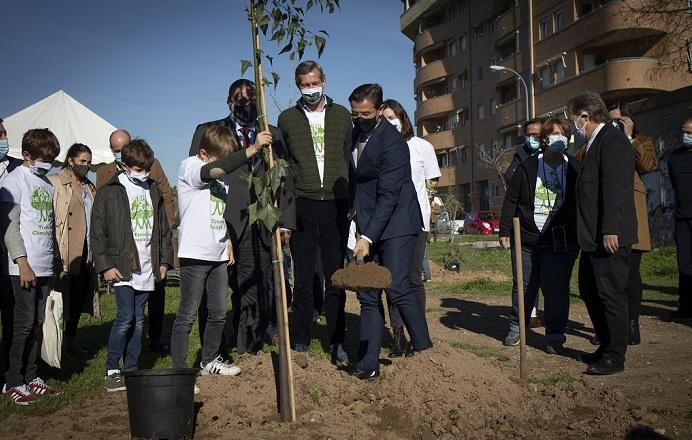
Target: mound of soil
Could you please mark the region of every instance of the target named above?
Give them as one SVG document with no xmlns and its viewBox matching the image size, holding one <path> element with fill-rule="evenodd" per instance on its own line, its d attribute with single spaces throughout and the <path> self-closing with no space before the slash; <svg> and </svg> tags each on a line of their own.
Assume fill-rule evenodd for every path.
<svg viewBox="0 0 692 440">
<path fill-rule="evenodd" d="M 336 271 L 331 278 L 333 285 L 353 291 L 362 290 L 387 289 L 391 287 L 392 277 L 388 269 L 373 262 L 370 262 L 362 265 L 350 264 L 345 268 Z"/>
<path fill-rule="evenodd" d="M 202 392 L 197 396 L 196 439 L 252 438 L 257 439 L 360 439 L 364 438 L 393 439 L 517 439 L 521 438 L 544 439 L 568 438 L 575 439 L 624 438 L 628 430 L 646 419 L 630 412 L 623 393 L 598 390 L 576 381 L 561 386 L 540 384 L 520 385 L 511 378 L 515 371 L 501 365 L 499 361 L 480 358 L 468 352 L 456 350 L 439 341 L 431 350 L 381 366 L 382 377 L 370 384 L 356 380 L 323 359 L 310 358 L 306 366 L 294 368 L 297 411 L 297 422 L 289 424 L 280 423 L 277 411 L 273 362 L 270 354 L 244 357 L 237 362 L 243 369 L 241 376 L 230 378 L 206 376 L 197 379 Z M 126 393 L 103 394 L 80 405 L 64 408 L 50 415 L 23 418 L 12 424 L 13 438 L 129 438 Z M 10 435 L 7 425 L 0 428 L 0 436 Z"/>
</svg>

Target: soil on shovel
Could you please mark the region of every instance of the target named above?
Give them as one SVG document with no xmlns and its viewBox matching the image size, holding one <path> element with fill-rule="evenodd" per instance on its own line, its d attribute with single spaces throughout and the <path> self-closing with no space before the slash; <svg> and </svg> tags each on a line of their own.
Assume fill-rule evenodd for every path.
<svg viewBox="0 0 692 440">
<path fill-rule="evenodd" d="M 350 264 L 346 268 L 338 270 L 332 275 L 332 281 L 333 285 L 353 291 L 362 290 L 386 289 L 391 287 L 392 277 L 388 269 L 373 262 L 370 262 L 362 265 Z"/>
<path fill-rule="evenodd" d="M 307 366 L 295 368 L 297 419 L 295 423 L 280 423 L 277 411 L 274 369 L 270 353 L 240 358 L 237 363 L 244 371 L 237 377 L 204 376 L 197 379 L 201 392 L 196 398 L 196 439 L 364 439 L 521 439 L 550 440 L 559 438 L 578 439 L 606 439 L 623 438 L 634 428 L 651 429 L 642 415 L 633 413 L 621 392 L 600 389 L 577 381 L 568 385 L 532 384 L 521 386 L 499 362 L 454 349 L 439 340 L 432 349 L 381 366 L 381 377 L 372 383 L 360 382 L 322 358 L 310 358 Z M 104 393 L 97 398 L 42 416 L 27 417 L 0 427 L 0 437 L 60 439 L 129 438 L 126 393 Z"/>
</svg>

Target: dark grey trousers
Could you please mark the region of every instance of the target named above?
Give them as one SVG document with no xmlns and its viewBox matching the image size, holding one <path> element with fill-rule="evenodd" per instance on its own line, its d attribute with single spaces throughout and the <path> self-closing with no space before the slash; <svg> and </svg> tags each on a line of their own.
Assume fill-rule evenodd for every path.
<svg viewBox="0 0 692 440">
<path fill-rule="evenodd" d="M 205 289 L 207 296 L 207 309 L 206 324 L 203 337 L 202 356 L 202 363 L 205 364 L 214 360 L 217 356 L 226 318 L 226 299 L 228 288 L 228 274 L 226 262 L 213 262 L 183 258 L 180 258 L 180 299 L 178 312 L 172 330 L 171 347 L 172 363 L 174 368 L 187 368 L 186 360 L 188 352 L 189 335 Z"/>
</svg>

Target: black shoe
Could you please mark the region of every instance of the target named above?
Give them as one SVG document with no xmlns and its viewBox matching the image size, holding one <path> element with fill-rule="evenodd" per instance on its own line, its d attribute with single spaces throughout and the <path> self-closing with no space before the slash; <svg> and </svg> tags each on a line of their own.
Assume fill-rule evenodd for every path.
<svg viewBox="0 0 692 440">
<path fill-rule="evenodd" d="M 610 359 L 606 357 L 602 357 L 599 361 L 588 365 L 587 369 L 587 373 L 593 375 L 610 375 L 622 372 L 624 371 L 624 365 L 617 363 Z"/>
<path fill-rule="evenodd" d="M 675 319 L 673 320 L 681 319 L 685 319 L 692 318 L 692 310 L 679 309 L 670 313 L 670 319 Z"/>
<path fill-rule="evenodd" d="M 592 345 L 596 346 L 600 346 L 601 344 L 601 342 L 597 335 L 594 335 L 589 341 Z"/>
<path fill-rule="evenodd" d="M 564 348 L 563 344 L 557 343 L 548 343 L 545 350 L 547 354 L 557 355 L 561 355 L 564 354 Z"/>
<path fill-rule="evenodd" d="M 156 341 L 158 342 L 152 342 L 150 345 L 150 349 L 155 353 L 161 356 L 166 356 L 170 354 L 170 348 L 164 343 L 160 341 Z"/>
<path fill-rule="evenodd" d="M 393 336 L 393 342 L 388 358 L 399 358 L 405 355 L 409 344 L 406 339 L 403 328 L 394 329 Z"/>
<path fill-rule="evenodd" d="M 579 355 L 578 356 L 578 360 L 587 364 L 592 364 L 597 362 L 600 361 L 603 355 L 601 350 L 600 348 L 593 353 L 583 353 Z"/>
<path fill-rule="evenodd" d="M 632 321 L 630 322 L 629 333 L 629 345 L 638 345 L 641 343 L 640 328 L 638 321 Z"/>
<path fill-rule="evenodd" d="M 351 373 L 352 376 L 358 379 L 367 381 L 371 381 L 376 379 L 379 375 L 379 371 L 375 370 L 369 370 L 356 367 Z"/>
</svg>

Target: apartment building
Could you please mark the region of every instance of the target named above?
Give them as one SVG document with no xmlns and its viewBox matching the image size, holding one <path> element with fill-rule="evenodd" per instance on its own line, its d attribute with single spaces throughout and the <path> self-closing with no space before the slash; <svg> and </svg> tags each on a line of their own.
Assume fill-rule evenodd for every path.
<svg viewBox="0 0 692 440">
<path fill-rule="evenodd" d="M 480 156 L 500 158 L 500 162 L 510 162 L 514 145 L 522 134 L 521 126 L 526 119 L 527 100 L 522 82 L 509 70 L 496 71 L 489 68 L 494 65 L 517 71 L 529 88 L 528 113 L 537 116 L 564 115 L 566 101 L 580 91 L 591 89 L 602 94 L 607 102 L 640 100 L 662 91 L 672 91 L 690 84 L 692 76 L 687 70 L 675 72 L 660 68 L 669 35 L 662 20 L 643 19 L 627 8 L 642 1 L 569 0 L 403 0 L 404 12 L 400 19 L 401 31 L 413 41 L 413 56 L 416 72 L 413 86 L 417 104 L 415 115 L 417 134 L 431 142 L 435 147 L 442 173 L 440 183 L 441 191 L 452 187 L 466 210 L 499 210 L 504 196 L 504 186 L 497 170 L 479 163 Z M 531 24 L 528 19 L 531 10 Z"/>
</svg>

